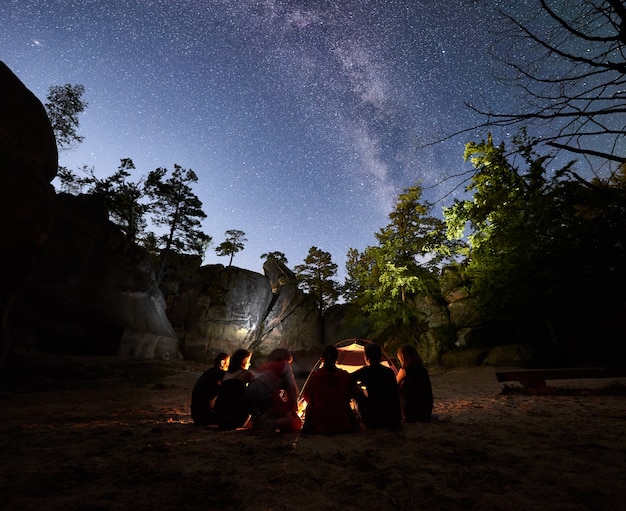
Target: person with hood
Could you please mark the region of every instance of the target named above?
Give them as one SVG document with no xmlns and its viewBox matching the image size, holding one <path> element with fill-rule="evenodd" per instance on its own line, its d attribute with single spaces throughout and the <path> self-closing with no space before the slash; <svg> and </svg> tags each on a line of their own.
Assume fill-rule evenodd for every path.
<svg viewBox="0 0 626 511">
<path fill-rule="evenodd" d="M 276 349 L 270 353 L 266 361 L 256 372 L 254 380 L 249 384 L 245 391 L 244 400 L 247 412 L 252 418 L 255 428 L 270 435 L 276 431 L 283 432 L 293 432 L 301 429 L 302 422 L 297 413 L 297 403 L 299 391 L 291 365 L 293 360 L 291 353 L 285 349 Z"/>
</svg>

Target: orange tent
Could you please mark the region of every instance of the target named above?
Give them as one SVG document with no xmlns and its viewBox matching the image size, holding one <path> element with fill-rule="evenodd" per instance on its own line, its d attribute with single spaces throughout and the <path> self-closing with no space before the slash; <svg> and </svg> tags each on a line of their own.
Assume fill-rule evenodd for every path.
<svg viewBox="0 0 626 511">
<path fill-rule="evenodd" d="M 353 372 L 365 365 L 364 355 L 365 345 L 372 342 L 368 340 L 355 338 L 343 340 L 336 344 L 339 354 L 336 366 L 349 372 Z M 390 367 L 397 375 L 397 370 L 393 361 L 383 352 L 381 362 L 384 366 Z M 319 361 L 314 368 L 315 370 L 319 365 Z"/>
<path fill-rule="evenodd" d="M 338 360 L 336 366 L 341 369 L 343 369 L 350 373 L 354 372 L 365 365 L 364 353 L 365 347 L 368 343 L 373 343 L 369 339 L 351 338 L 339 342 L 335 344 L 338 351 Z M 391 368 L 396 375 L 398 370 L 389 356 L 383 351 L 381 359 L 381 364 Z M 314 365 L 312 369 L 304 383 L 300 392 L 301 397 L 309 379 L 310 375 L 322 365 L 322 359 L 319 359 Z"/>
</svg>

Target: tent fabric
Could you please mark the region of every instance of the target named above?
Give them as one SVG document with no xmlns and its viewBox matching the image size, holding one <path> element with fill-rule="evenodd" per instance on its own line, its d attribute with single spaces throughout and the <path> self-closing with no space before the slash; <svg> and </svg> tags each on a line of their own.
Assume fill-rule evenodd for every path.
<svg viewBox="0 0 626 511">
<path fill-rule="evenodd" d="M 339 353 L 339 357 L 336 366 L 351 373 L 364 366 L 365 364 L 364 355 L 365 345 L 372 342 L 366 339 L 347 339 L 336 344 Z M 381 359 L 381 364 L 390 367 L 396 375 L 398 371 L 393 362 L 383 351 Z"/>
<path fill-rule="evenodd" d="M 354 372 L 365 365 L 364 354 L 365 345 L 373 342 L 369 340 L 357 338 L 351 338 L 339 342 L 335 344 L 338 351 L 338 360 L 336 364 L 338 368 L 343 369 L 350 373 Z M 393 362 L 383 350 L 381 360 L 381 364 L 391 368 L 396 375 L 398 371 Z M 318 369 L 323 364 L 320 358 L 314 365 L 303 385 L 300 394 L 301 398 L 302 392 L 306 386 L 311 373 Z"/>
</svg>

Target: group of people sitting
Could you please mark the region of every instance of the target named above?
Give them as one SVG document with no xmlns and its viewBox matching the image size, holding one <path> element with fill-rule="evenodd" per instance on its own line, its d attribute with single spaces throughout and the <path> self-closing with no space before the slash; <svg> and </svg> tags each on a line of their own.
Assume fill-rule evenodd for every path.
<svg viewBox="0 0 626 511">
<path fill-rule="evenodd" d="M 245 349 L 239 349 L 230 357 L 223 352 L 217 356 L 213 367 L 203 373 L 195 385 L 192 393 L 191 414 L 195 424 L 203 426 L 214 425 L 225 431 L 249 427 L 259 428 L 269 431 L 292 432 L 301 429 L 302 421 L 297 413 L 298 394 L 299 392 L 291 365 L 293 358 L 287 349 L 275 349 L 268 357 L 266 362 L 254 373 L 249 369 L 252 356 L 251 352 Z"/>
<path fill-rule="evenodd" d="M 400 428 L 403 420 L 407 422 L 427 422 L 431 420 L 433 405 L 433 396 L 428 372 L 415 348 L 409 345 L 400 348 L 397 354 L 401 367 L 397 373 L 381 363 L 382 351 L 378 344 L 367 343 L 364 352 L 364 366 L 351 374 L 337 367 L 338 351 L 334 345 L 326 346 L 322 352 L 320 367 L 312 372 L 298 402 L 298 388 L 291 365 L 293 358 L 287 349 L 274 350 L 254 374 L 249 369 L 252 354 L 246 349 L 237 350 L 231 357 L 223 353 L 217 356 L 214 367 L 203 373 L 193 389 L 191 408 L 192 418 L 197 425 L 216 425 L 223 430 L 251 427 L 269 432 L 292 432 L 300 430 L 304 433 L 329 435 L 359 431 L 363 426 L 374 429 L 383 428 L 395 430 Z M 304 423 L 297 411 L 304 409 Z"/>
</svg>

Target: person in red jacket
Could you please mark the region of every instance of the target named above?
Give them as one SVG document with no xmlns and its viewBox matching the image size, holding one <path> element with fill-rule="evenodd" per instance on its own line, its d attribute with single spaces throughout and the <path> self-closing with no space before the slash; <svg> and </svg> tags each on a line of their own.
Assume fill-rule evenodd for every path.
<svg viewBox="0 0 626 511">
<path fill-rule="evenodd" d="M 246 389 L 244 397 L 245 408 L 252 418 L 255 429 L 260 429 L 263 433 L 271 434 L 277 431 L 284 433 L 299 431 L 303 423 L 297 413 L 297 403 L 299 391 L 291 365 L 293 360 L 291 353 L 285 349 L 276 349 L 269 354 L 267 360 L 257 371 L 254 379 Z"/>
<path fill-rule="evenodd" d="M 303 392 L 303 399 L 307 402 L 303 429 L 303 433 L 322 434 L 331 435 L 359 431 L 358 421 L 350 406 L 351 399 L 356 395 L 356 387 L 347 371 L 337 368 L 338 350 L 333 344 L 324 348 L 321 355 L 324 364 L 311 374 Z"/>
</svg>

